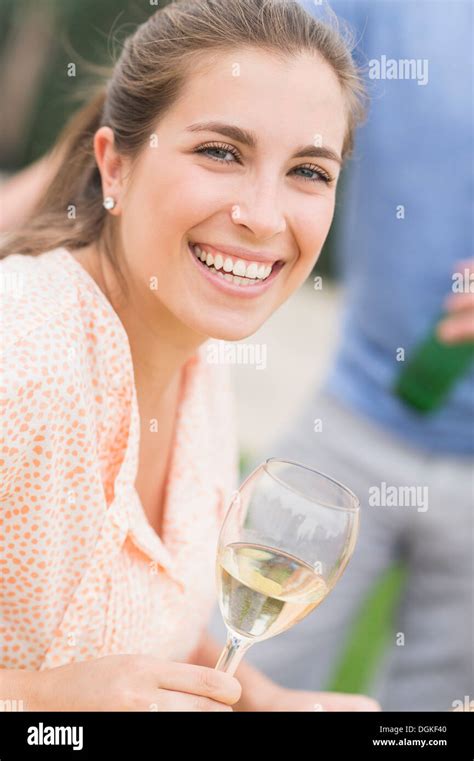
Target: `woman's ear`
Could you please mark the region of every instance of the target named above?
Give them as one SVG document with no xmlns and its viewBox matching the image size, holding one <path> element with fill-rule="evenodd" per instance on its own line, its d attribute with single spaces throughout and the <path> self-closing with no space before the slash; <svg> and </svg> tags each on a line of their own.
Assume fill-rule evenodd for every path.
<svg viewBox="0 0 474 761">
<path fill-rule="evenodd" d="M 102 183 L 103 197 L 112 197 L 115 202 L 115 207 L 109 212 L 115 214 L 120 212 L 120 202 L 124 189 L 124 180 L 125 174 L 124 159 L 117 151 L 115 147 L 114 134 L 110 127 L 104 126 L 96 131 L 93 142 L 95 157 L 101 176 Z"/>
</svg>

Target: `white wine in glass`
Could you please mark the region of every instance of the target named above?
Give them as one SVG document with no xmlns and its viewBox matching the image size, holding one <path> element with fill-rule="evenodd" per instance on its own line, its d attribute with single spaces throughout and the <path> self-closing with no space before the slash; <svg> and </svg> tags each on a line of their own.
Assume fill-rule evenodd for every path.
<svg viewBox="0 0 474 761">
<path fill-rule="evenodd" d="M 219 535 L 216 569 L 219 606 L 228 631 L 227 642 L 215 668 L 233 674 L 247 649 L 256 642 L 265 640 L 286 630 L 304 618 L 322 602 L 341 575 L 354 549 L 358 531 L 359 505 L 357 497 L 348 489 L 333 479 L 305 465 L 271 457 L 253 472 L 234 495 Z"/>
</svg>

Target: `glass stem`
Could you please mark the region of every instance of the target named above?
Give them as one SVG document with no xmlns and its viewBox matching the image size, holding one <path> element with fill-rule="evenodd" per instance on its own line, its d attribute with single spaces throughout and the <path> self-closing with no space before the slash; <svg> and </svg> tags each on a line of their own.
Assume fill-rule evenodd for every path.
<svg viewBox="0 0 474 761">
<path fill-rule="evenodd" d="M 228 630 L 226 644 L 216 664 L 215 669 L 234 675 L 239 664 L 245 653 L 253 643 L 253 641 L 238 635 L 235 632 Z"/>
</svg>

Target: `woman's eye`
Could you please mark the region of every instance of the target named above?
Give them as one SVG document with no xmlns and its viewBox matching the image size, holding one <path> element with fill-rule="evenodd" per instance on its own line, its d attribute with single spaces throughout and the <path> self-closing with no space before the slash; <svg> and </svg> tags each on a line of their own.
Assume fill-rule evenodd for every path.
<svg viewBox="0 0 474 761">
<path fill-rule="evenodd" d="M 313 175 L 313 177 L 305 175 L 299 175 L 303 180 L 313 182 L 323 182 L 329 184 L 333 179 L 325 172 L 318 167 L 310 165 L 308 166 L 302 166 L 296 167 L 293 171 L 302 170 L 309 173 Z"/>
<path fill-rule="evenodd" d="M 238 162 L 239 156 L 235 149 L 231 146 L 221 145 L 205 145 L 207 146 L 202 146 L 196 149 L 195 153 L 203 154 L 208 156 L 212 159 L 225 163 L 232 163 L 232 160 L 223 157 L 226 155 L 232 155 Z M 221 154 L 220 156 L 214 154 L 216 153 Z M 208 152 L 214 152 L 213 154 Z"/>
<path fill-rule="evenodd" d="M 222 144 L 208 144 L 195 149 L 196 153 L 202 154 L 207 156 L 213 160 L 228 164 L 233 163 L 234 158 L 237 163 L 241 163 L 240 159 L 240 155 L 233 146 Z M 324 170 L 314 165 L 306 165 L 293 168 L 292 173 L 301 170 L 314 176 L 302 175 L 297 175 L 304 180 L 317 183 L 322 182 L 329 185 L 333 178 L 328 175 Z M 232 155 L 233 159 L 225 158 Z"/>
</svg>

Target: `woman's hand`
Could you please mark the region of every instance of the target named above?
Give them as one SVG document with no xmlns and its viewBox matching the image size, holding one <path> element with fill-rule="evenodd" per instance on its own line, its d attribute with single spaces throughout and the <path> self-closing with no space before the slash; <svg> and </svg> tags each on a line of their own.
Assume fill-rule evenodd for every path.
<svg viewBox="0 0 474 761">
<path fill-rule="evenodd" d="M 441 340 L 447 343 L 457 343 L 465 341 L 474 341 L 474 258 L 466 261 L 462 261 L 458 263 L 457 270 L 463 276 L 464 292 L 452 293 L 446 300 L 444 305 L 448 315 L 442 319 L 438 326 L 438 334 Z"/>
<path fill-rule="evenodd" d="M 257 708 L 251 710 L 270 711 L 305 711 L 348 712 L 381 711 L 379 703 L 367 696 L 332 692 L 313 692 L 284 688 L 274 683 L 272 689 L 267 691 Z"/>
<path fill-rule="evenodd" d="M 239 712 L 291 711 L 381 711 L 380 706 L 376 701 L 366 696 L 326 692 L 317 692 L 287 689 L 274 682 L 263 673 L 248 663 L 241 662 L 238 667 L 236 673 L 238 679 L 243 688 L 242 696 L 233 709 Z M 193 660 L 210 665 L 215 664 L 222 650 L 222 645 L 205 631 L 197 650 L 192 656 Z"/>
<path fill-rule="evenodd" d="M 170 662 L 146 655 L 114 655 L 92 660 L 74 663 L 44 671 L 31 672 L 30 690 L 27 699 L 27 710 L 56 711 L 232 711 L 232 705 L 240 699 L 241 687 L 237 679 L 225 673 L 206 667 L 182 663 Z"/>
</svg>

